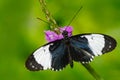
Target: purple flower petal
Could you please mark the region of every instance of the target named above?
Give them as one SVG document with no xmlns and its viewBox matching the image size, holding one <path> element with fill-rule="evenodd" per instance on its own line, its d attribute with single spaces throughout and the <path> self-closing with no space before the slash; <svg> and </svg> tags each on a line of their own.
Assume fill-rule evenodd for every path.
<svg viewBox="0 0 120 80">
<path fill-rule="evenodd" d="M 58 39 L 58 35 L 54 32 L 49 30 L 47 31 L 45 31 L 46 39 L 48 42 L 54 41 Z"/>
<path fill-rule="evenodd" d="M 62 32 L 65 30 L 69 33 L 68 34 L 69 37 L 73 35 L 72 34 L 73 28 L 70 26 L 67 26 L 60 28 L 60 32 L 62 33 L 58 34 L 53 31 L 47 30 L 49 31 L 45 31 L 45 35 L 47 36 L 45 36 L 47 41 L 50 42 L 57 40 L 59 40 L 63 38 Z"/>
</svg>

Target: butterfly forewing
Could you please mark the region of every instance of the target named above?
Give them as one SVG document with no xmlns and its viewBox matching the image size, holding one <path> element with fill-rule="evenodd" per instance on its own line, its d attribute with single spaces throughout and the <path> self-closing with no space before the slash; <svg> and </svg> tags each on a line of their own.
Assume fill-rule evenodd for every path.
<svg viewBox="0 0 120 80">
<path fill-rule="evenodd" d="M 38 49 L 31 55 L 30 54 L 30 58 L 29 56 L 26 62 L 26 66 L 29 70 L 33 71 L 42 70 L 50 69 L 51 67 L 51 62 L 52 58 L 51 54 L 49 50 L 50 45 L 52 45 L 52 43 L 49 44 L 44 46 L 43 46 Z"/>
<path fill-rule="evenodd" d="M 67 55 L 66 46 L 63 42 L 62 44 L 62 40 L 57 40 L 59 41 L 52 42 L 47 44 L 43 46 L 38 49 L 31 55 L 30 56 L 27 60 L 26 62 L 26 66 L 29 70 L 33 71 L 44 70 L 50 69 L 55 70 L 60 70 L 64 68 L 68 63 L 68 58 L 67 58 L 68 56 Z"/>
<path fill-rule="evenodd" d="M 91 61 L 93 58 L 93 56 L 98 56 L 111 51 L 116 47 L 116 43 L 115 39 L 114 39 L 111 37 L 107 35 L 101 34 L 93 34 L 87 33 L 89 34 L 82 34 L 73 36 L 70 38 L 71 44 L 75 49 L 74 49 L 75 51 L 75 55 L 73 52 L 74 56 L 75 59 L 77 60 L 75 61 L 87 62 Z M 75 57 L 76 56 L 78 55 L 83 55 L 83 56 L 76 58 Z"/>
<path fill-rule="evenodd" d="M 102 50 L 102 53 L 106 53 L 111 51 L 115 48 L 117 43 L 115 39 L 109 36 L 105 35 L 104 34 L 105 42 L 105 46 Z"/>
</svg>

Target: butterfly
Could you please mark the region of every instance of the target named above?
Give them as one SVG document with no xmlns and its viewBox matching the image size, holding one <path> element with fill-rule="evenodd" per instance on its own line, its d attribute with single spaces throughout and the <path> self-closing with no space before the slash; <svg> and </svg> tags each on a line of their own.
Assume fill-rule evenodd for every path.
<svg viewBox="0 0 120 80">
<path fill-rule="evenodd" d="M 62 33 L 63 37 L 62 39 L 53 41 L 46 44 L 37 49 L 34 53 L 30 55 L 26 61 L 25 65 L 27 69 L 31 70 L 29 71 L 34 71 L 45 70 L 50 69 L 55 71 L 59 71 L 66 67 L 69 63 L 70 65 L 70 67 L 73 68 L 74 64 L 74 60 L 75 62 L 79 62 L 83 64 L 87 64 L 93 60 L 95 56 L 99 56 L 103 54 L 111 51 L 115 48 L 117 43 L 115 39 L 109 36 L 104 34 L 94 33 L 88 33 L 75 35 L 70 37 L 68 36 L 68 32 L 64 30 Z"/>
</svg>

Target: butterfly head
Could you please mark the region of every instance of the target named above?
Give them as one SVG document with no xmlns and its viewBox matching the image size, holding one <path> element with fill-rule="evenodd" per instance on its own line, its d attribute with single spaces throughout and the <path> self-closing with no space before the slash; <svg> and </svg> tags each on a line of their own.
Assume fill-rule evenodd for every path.
<svg viewBox="0 0 120 80">
<path fill-rule="evenodd" d="M 68 37 L 68 33 L 65 29 L 62 33 L 62 34 L 64 38 L 67 37 Z"/>
</svg>

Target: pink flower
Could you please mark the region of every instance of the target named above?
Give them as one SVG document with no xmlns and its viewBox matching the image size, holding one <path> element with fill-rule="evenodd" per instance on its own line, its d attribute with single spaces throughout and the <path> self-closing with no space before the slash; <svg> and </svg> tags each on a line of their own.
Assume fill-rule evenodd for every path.
<svg viewBox="0 0 120 80">
<path fill-rule="evenodd" d="M 72 34 L 73 28 L 70 26 L 64 26 L 66 27 L 62 27 L 61 26 L 60 31 L 62 33 L 58 34 L 53 31 L 47 30 L 49 31 L 45 31 L 45 35 L 47 36 L 45 36 L 47 41 L 50 42 L 57 40 L 59 40 L 63 38 L 62 32 L 65 30 L 69 33 L 68 34 L 69 37 L 73 35 Z"/>
</svg>

